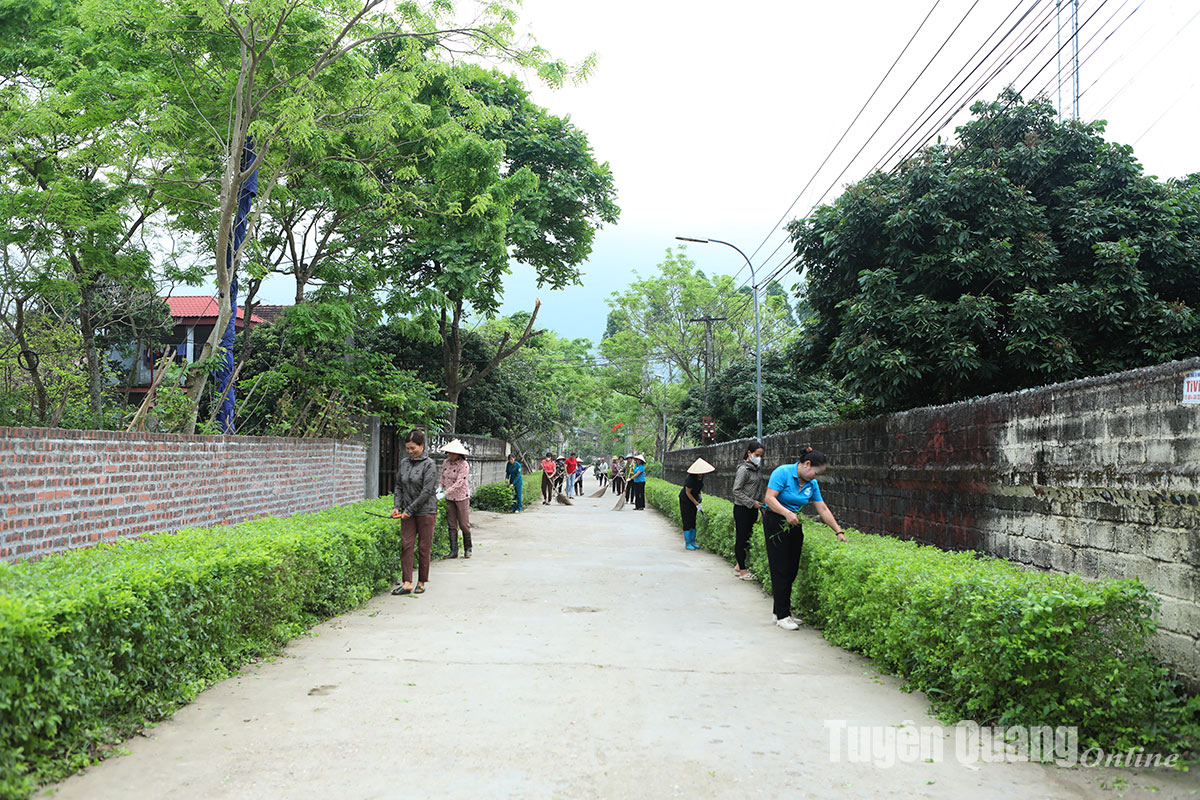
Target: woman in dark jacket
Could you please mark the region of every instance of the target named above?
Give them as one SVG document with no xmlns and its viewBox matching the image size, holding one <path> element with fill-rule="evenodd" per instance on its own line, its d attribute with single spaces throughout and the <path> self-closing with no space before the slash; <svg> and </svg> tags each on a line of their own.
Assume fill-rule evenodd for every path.
<svg viewBox="0 0 1200 800">
<path fill-rule="evenodd" d="M 401 459 L 398 471 L 392 517 L 401 519 L 402 559 L 402 583 L 392 591 L 392 595 L 422 594 L 429 575 L 433 534 L 436 526 L 438 471 L 435 461 L 426 454 L 426 438 L 424 432 L 414 429 L 407 435 L 405 446 L 407 456 Z M 414 548 L 418 553 L 418 582 L 414 589 L 412 579 Z"/>
<path fill-rule="evenodd" d="M 702 506 L 703 475 L 714 472 L 715 468 L 703 459 L 697 459 L 688 469 L 688 476 L 679 494 L 679 499 L 686 549 L 691 550 L 699 549 L 696 543 L 696 523 L 697 513 Z"/>
<path fill-rule="evenodd" d="M 754 576 L 746 566 L 749 544 L 753 527 L 763 506 L 766 478 L 761 468 L 761 463 L 765 450 L 761 442 L 753 441 L 746 448 L 743 461 L 739 464 L 733 485 L 732 494 L 734 504 L 733 513 L 735 524 L 735 555 L 736 561 L 735 576 L 743 580 L 753 580 Z"/>
</svg>

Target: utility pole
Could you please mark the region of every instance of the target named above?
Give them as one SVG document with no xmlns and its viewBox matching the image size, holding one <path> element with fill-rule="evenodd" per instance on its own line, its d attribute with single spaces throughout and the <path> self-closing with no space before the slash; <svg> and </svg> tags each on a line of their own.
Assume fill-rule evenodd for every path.
<svg viewBox="0 0 1200 800">
<path fill-rule="evenodd" d="M 1064 4 L 1070 2 L 1071 72 L 1071 96 L 1072 102 L 1070 118 L 1077 121 L 1080 116 L 1079 33 L 1079 0 L 1056 0 L 1057 34 L 1058 50 L 1057 54 L 1058 70 L 1058 117 L 1060 122 L 1064 119 L 1063 88 L 1064 81 L 1063 72 L 1062 40 L 1063 26 L 1062 16 Z"/>
<path fill-rule="evenodd" d="M 1063 0 L 1056 0 L 1057 46 L 1057 99 L 1058 121 L 1061 123 L 1063 119 L 1063 95 L 1062 91 L 1063 83 L 1062 60 L 1062 4 Z"/>
<path fill-rule="evenodd" d="M 1079 34 L 1079 0 L 1072 0 L 1072 43 L 1073 103 L 1073 119 L 1078 120 L 1080 115 Z"/>
<path fill-rule="evenodd" d="M 742 256 L 750 270 L 755 324 L 755 350 L 756 372 L 755 392 L 756 398 L 756 418 L 757 440 L 762 442 L 763 434 L 762 411 L 762 386 L 761 363 L 762 350 L 761 341 L 761 323 L 758 298 L 759 292 L 754 265 L 741 249 L 731 243 L 722 240 L 677 236 L 676 240 L 701 243 L 716 243 L 728 246 L 735 250 Z"/>
<path fill-rule="evenodd" d="M 691 323 L 701 322 L 705 324 L 706 330 L 705 363 L 705 387 L 706 389 L 713 370 L 712 325 L 716 322 L 724 321 L 726 317 L 714 317 L 710 315 L 694 318 L 687 320 Z"/>
</svg>

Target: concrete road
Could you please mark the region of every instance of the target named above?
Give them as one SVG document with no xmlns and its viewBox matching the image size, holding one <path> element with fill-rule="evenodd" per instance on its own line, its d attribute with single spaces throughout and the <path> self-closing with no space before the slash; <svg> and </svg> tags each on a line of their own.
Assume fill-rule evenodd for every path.
<svg viewBox="0 0 1200 800">
<path fill-rule="evenodd" d="M 360 610 L 329 621 L 288 647 L 284 653 L 210 689 L 173 718 L 127 744 L 128 751 L 47 791 L 57 798 L 632 798 L 709 797 L 807 798 L 948 797 L 995 798 L 1196 797 L 1196 778 L 1161 770 L 1061 769 L 1032 764 L 959 763 L 951 735 L 939 761 L 892 764 L 848 763 L 845 746 L 831 758 L 829 719 L 857 726 L 936 726 L 923 696 L 899 691 L 900 681 L 877 674 L 866 660 L 829 645 L 813 629 L 787 632 L 772 625 L 769 600 L 757 585 L 732 579 L 730 566 L 709 553 L 685 551 L 680 534 L 656 512 L 612 511 L 609 499 L 579 501 L 576 506 L 535 506 L 518 515 L 476 514 L 475 558 L 434 563 L 428 592 L 418 597 L 379 596 Z"/>
</svg>

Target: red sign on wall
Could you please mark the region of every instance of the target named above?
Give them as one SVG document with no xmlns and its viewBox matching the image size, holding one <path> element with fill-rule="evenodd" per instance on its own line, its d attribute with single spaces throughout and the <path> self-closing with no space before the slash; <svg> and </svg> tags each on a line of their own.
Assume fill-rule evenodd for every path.
<svg viewBox="0 0 1200 800">
<path fill-rule="evenodd" d="M 1200 405 L 1200 371 L 1195 371 L 1185 376 L 1183 396 L 1182 403 L 1189 405 Z"/>
</svg>

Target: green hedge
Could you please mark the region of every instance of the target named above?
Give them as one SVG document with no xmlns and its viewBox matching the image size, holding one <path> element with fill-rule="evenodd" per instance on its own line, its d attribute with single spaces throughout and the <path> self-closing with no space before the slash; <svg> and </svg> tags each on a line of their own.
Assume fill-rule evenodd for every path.
<svg viewBox="0 0 1200 800">
<path fill-rule="evenodd" d="M 507 513 L 511 513 L 514 500 L 514 489 L 508 482 L 496 482 L 480 485 L 470 500 L 470 506 L 482 510 Z"/>
<path fill-rule="evenodd" d="M 542 473 L 539 467 L 529 472 L 524 473 L 523 500 L 523 507 L 528 507 L 541 502 L 541 479 Z"/>
<path fill-rule="evenodd" d="M 983 724 L 1077 726 L 1082 744 L 1116 752 L 1136 746 L 1194 753 L 1200 746 L 1200 697 L 1188 697 L 1149 650 L 1157 598 L 1136 580 L 1085 581 L 1076 576 L 1027 570 L 1008 561 L 847 530 L 848 543 L 839 543 L 827 526 L 804 517 L 805 538 L 800 575 L 793 590 L 792 605 L 832 643 L 866 655 L 907 680 L 907 688 L 925 691 L 943 720 L 973 719 Z M 707 495 L 697 543 L 732 561 L 734 530 L 731 502 Z M 647 485 L 647 501 L 681 526 L 677 486 L 652 478 Z M 770 592 L 769 573 L 762 545 L 761 525 L 757 524 L 748 564 Z"/>
<path fill-rule="evenodd" d="M 267 518 L 228 527 L 198 529 L 99 546 L 30 562 L 0 563 L 0 798 L 25 797 L 41 782 L 58 779 L 94 761 L 107 744 L 121 741 L 146 723 L 162 719 L 213 682 L 223 679 L 253 658 L 269 654 L 319 620 L 354 607 L 390 585 L 400 572 L 399 522 L 368 515 L 364 512 L 390 513 L 391 498 L 283 519 Z M 439 558 L 450 551 L 440 512 L 433 553 Z"/>
</svg>

